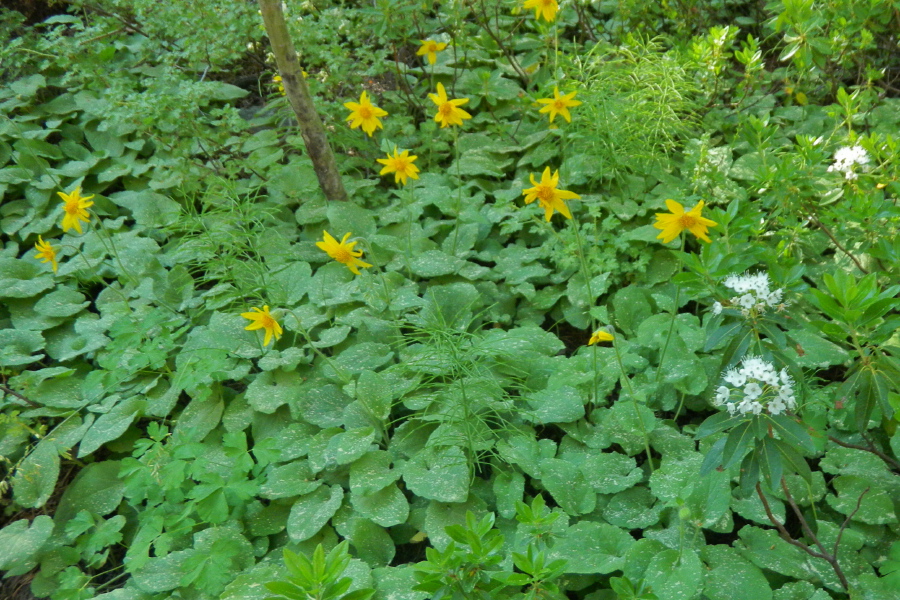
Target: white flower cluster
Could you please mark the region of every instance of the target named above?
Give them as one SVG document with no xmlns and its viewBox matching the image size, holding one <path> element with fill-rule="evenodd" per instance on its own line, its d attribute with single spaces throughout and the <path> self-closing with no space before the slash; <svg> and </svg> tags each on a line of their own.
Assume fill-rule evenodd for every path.
<svg viewBox="0 0 900 600">
<path fill-rule="evenodd" d="M 794 383 L 784 368 L 779 373 L 771 363 L 757 356 L 747 356 L 741 361 L 741 366 L 730 369 L 723 374 L 723 381 L 729 385 L 722 385 L 717 388 L 714 402 L 718 406 L 725 406 L 731 415 L 744 414 L 760 415 L 764 410 L 773 415 L 777 415 L 796 407 L 796 400 L 793 387 Z"/>
<path fill-rule="evenodd" d="M 855 165 L 866 166 L 869 162 L 869 157 L 865 149 L 858 145 L 851 147 L 842 147 L 835 152 L 834 158 L 835 162 L 828 168 L 828 172 L 841 171 L 847 180 L 855 180 L 857 176 L 853 169 Z"/>
<path fill-rule="evenodd" d="M 749 316 L 752 310 L 760 315 L 768 308 L 782 308 L 783 288 L 778 288 L 771 291 L 768 273 L 758 272 L 754 274 L 747 273 L 743 275 L 731 275 L 724 281 L 724 285 L 739 294 L 733 297 L 730 302 L 739 308 L 744 316 Z M 721 310 L 721 303 L 716 303 L 713 308 L 714 314 L 719 314 Z"/>
</svg>

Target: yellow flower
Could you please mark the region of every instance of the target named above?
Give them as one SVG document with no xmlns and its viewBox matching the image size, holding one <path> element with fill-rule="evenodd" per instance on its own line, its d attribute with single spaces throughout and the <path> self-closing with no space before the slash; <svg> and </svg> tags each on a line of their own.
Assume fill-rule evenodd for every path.
<svg viewBox="0 0 900 600">
<path fill-rule="evenodd" d="M 282 77 L 279 75 L 275 75 L 272 79 L 272 83 L 276 85 L 278 90 L 281 95 L 286 95 Z"/>
<path fill-rule="evenodd" d="M 469 102 L 468 98 L 448 100 L 444 86 L 439 82 L 437 85 L 437 94 L 429 94 L 428 97 L 437 105 L 438 110 L 435 116 L 435 121 L 441 123 L 441 129 L 450 125 L 462 125 L 463 119 L 469 119 L 473 117 L 467 112 L 458 107 Z"/>
<path fill-rule="evenodd" d="M 524 4 L 525 9 L 535 8 L 535 18 L 539 20 L 541 16 L 548 22 L 554 21 L 559 8 L 557 0 L 526 0 Z"/>
<path fill-rule="evenodd" d="M 92 195 L 84 197 L 80 197 L 81 189 L 79 185 L 69 195 L 62 192 L 57 192 L 64 202 L 63 208 L 65 213 L 61 225 L 64 232 L 74 227 L 78 233 L 82 233 L 81 225 L 80 221 L 89 222 L 90 217 L 86 209 L 95 203 L 87 201 L 95 196 Z"/>
<path fill-rule="evenodd" d="M 555 116 L 559 113 L 568 123 L 572 122 L 568 108 L 578 106 L 581 102 L 573 99 L 578 92 L 574 92 L 560 97 L 558 87 L 554 87 L 554 98 L 537 99 L 538 103 L 547 104 L 538 112 L 543 113 L 549 113 L 550 123 L 553 123 Z"/>
<path fill-rule="evenodd" d="M 670 213 L 656 213 L 657 222 L 653 226 L 662 232 L 656 237 L 666 244 L 678 237 L 686 229 L 699 238 L 707 243 L 711 241 L 707 235 L 708 227 L 715 227 L 718 223 L 700 216 L 705 201 L 701 201 L 687 213 L 681 204 L 670 199 L 665 201 Z"/>
<path fill-rule="evenodd" d="M 593 345 L 598 343 L 613 341 L 615 336 L 604 329 L 601 329 L 593 333 L 587 345 Z"/>
<path fill-rule="evenodd" d="M 571 214 L 564 201 L 566 199 L 580 199 L 579 195 L 570 191 L 556 189 L 559 181 L 559 170 L 552 174 L 550 168 L 546 166 L 539 184 L 535 179 L 534 173 L 530 175 L 530 180 L 534 187 L 523 190 L 525 197 L 525 203 L 529 204 L 537 199 L 540 205 L 545 211 L 546 220 L 550 221 L 554 211 L 558 211 L 567 218 L 572 219 Z"/>
<path fill-rule="evenodd" d="M 37 253 L 34 258 L 42 259 L 41 262 L 44 263 L 50 262 L 54 273 L 56 273 L 58 269 L 58 263 L 56 257 L 56 249 L 49 243 L 44 241 L 40 235 L 35 246 Z"/>
<path fill-rule="evenodd" d="M 358 259 L 362 255 L 362 251 L 358 250 L 354 251 L 353 247 L 357 242 L 346 243 L 352 233 L 347 233 L 340 242 L 339 242 L 326 231 L 323 231 L 323 241 L 315 243 L 319 248 L 327 253 L 333 259 L 347 266 L 356 275 L 361 274 L 357 267 L 371 267 L 372 265 Z"/>
<path fill-rule="evenodd" d="M 436 53 L 442 51 L 447 47 L 447 43 L 439 42 L 430 39 L 428 40 L 420 40 L 421 44 L 420 48 L 417 51 L 417 56 L 427 56 L 428 63 L 432 65 L 436 63 Z"/>
<path fill-rule="evenodd" d="M 269 308 L 266 304 L 261 311 L 258 307 L 252 307 L 251 312 L 242 313 L 241 316 L 251 321 L 249 325 L 245 327 L 245 330 L 254 330 L 263 329 L 265 333 L 264 340 L 264 347 L 269 344 L 273 336 L 278 340 L 284 331 L 275 318 L 269 313 Z"/>
<path fill-rule="evenodd" d="M 363 91 L 361 95 L 359 103 L 353 102 L 344 103 L 345 107 L 351 110 L 351 114 L 345 119 L 350 122 L 351 128 L 361 127 L 371 138 L 376 128 L 384 129 L 379 117 L 388 116 L 387 112 L 371 103 L 368 98 L 367 92 Z"/>
<path fill-rule="evenodd" d="M 380 171 L 380 175 L 384 175 L 394 173 L 395 177 L 395 183 L 399 182 L 406 186 L 407 178 L 418 179 L 419 168 L 412 163 L 418 158 L 414 155 L 410 157 L 408 149 L 400 154 L 395 146 L 393 157 L 389 152 L 386 159 L 377 159 L 378 163 L 385 165 L 383 169 Z"/>
</svg>

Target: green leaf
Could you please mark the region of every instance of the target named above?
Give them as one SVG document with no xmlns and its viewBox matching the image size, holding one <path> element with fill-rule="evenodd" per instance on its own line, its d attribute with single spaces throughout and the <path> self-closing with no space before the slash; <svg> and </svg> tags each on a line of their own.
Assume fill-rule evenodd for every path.
<svg viewBox="0 0 900 600">
<path fill-rule="evenodd" d="M 376 434 L 373 427 L 364 427 L 351 430 L 332 436 L 328 441 L 324 454 L 326 461 L 341 465 L 352 463 L 369 451 Z"/>
<path fill-rule="evenodd" d="M 698 440 L 708 436 L 728 429 L 740 423 L 745 417 L 741 415 L 737 416 L 732 416 L 726 412 L 719 412 L 707 418 L 698 428 L 695 435 Z"/>
<path fill-rule="evenodd" d="M 86 432 L 79 445 L 78 458 L 82 458 L 92 453 L 106 443 L 120 437 L 128 428 L 134 420 L 144 409 L 147 401 L 134 397 L 116 405 L 107 413 L 101 415 Z"/>
<path fill-rule="evenodd" d="M 38 508 L 44 505 L 50 497 L 55 487 L 59 475 L 60 459 L 56 443 L 48 439 L 44 439 L 28 454 L 18 466 L 12 481 L 15 502 L 24 508 Z"/>
<path fill-rule="evenodd" d="M 356 397 L 371 413 L 377 419 L 384 421 L 389 417 L 393 398 L 391 386 L 383 375 L 369 370 L 360 373 L 356 388 Z"/>
<path fill-rule="evenodd" d="M 303 378 L 295 371 L 284 371 L 279 369 L 262 373 L 256 376 L 247 388 L 246 393 L 247 402 L 256 410 L 268 414 L 272 414 L 280 407 L 300 397 Z"/>
<path fill-rule="evenodd" d="M 17 367 L 41 360 L 45 354 L 33 354 L 45 347 L 44 338 L 40 332 L 14 329 L 2 329 L 0 333 L 0 367 Z"/>
<path fill-rule="evenodd" d="M 749 420 L 738 425 L 728 433 L 722 456 L 723 464 L 723 468 L 729 468 L 738 461 L 742 460 L 754 439 L 754 430 Z"/>
<path fill-rule="evenodd" d="M 307 460 L 296 460 L 284 465 L 269 467 L 265 483 L 260 487 L 260 496 L 270 499 L 284 498 L 303 495 L 311 493 L 322 485 L 322 481 L 315 480 Z"/>
<path fill-rule="evenodd" d="M 31 298 L 54 286 L 54 280 L 50 272 L 38 263 L 34 263 L 9 257 L 0 257 L 0 298 Z"/>
<path fill-rule="evenodd" d="M 794 446 L 801 448 L 806 454 L 813 455 L 816 453 L 816 447 L 806 427 L 787 415 L 776 415 L 768 417 L 771 423 L 774 431 L 786 442 Z"/>
<path fill-rule="evenodd" d="M 147 228 L 159 228 L 168 226 L 175 222 L 181 214 L 181 208 L 179 204 L 163 195 L 147 189 L 140 191 L 121 191 L 109 195 L 108 199 L 117 205 L 127 209 L 133 214 L 137 226 Z"/>
<path fill-rule="evenodd" d="M 681 551 L 670 549 L 664 550 L 652 558 L 644 574 L 644 581 L 649 585 L 660 600 L 673 600 L 694 597 L 701 587 L 704 569 L 699 558 L 695 552 L 689 548 Z"/>
<path fill-rule="evenodd" d="M 746 598 L 756 600 L 772 600 L 772 591 L 765 576 L 759 568 L 741 558 L 739 554 L 731 548 L 723 546 L 708 546 L 704 551 L 708 569 L 705 573 L 703 593 L 710 600 L 732 600 L 736 598 Z"/>
<path fill-rule="evenodd" d="M 468 496 L 470 473 L 465 455 L 460 447 L 450 446 L 437 448 L 429 447 L 416 454 L 403 468 L 403 478 L 410 490 L 418 496 L 443 502 L 464 502 Z"/>
<path fill-rule="evenodd" d="M 567 561 L 565 573 L 606 574 L 622 569 L 626 552 L 635 542 L 634 538 L 625 531 L 614 526 L 590 521 L 581 521 L 568 529 L 563 537 L 548 551 L 548 559 L 553 560 L 561 559 Z"/>
<path fill-rule="evenodd" d="M 413 272 L 416 276 L 428 279 L 455 273 L 461 269 L 465 262 L 455 257 L 438 250 L 428 250 L 428 251 L 417 253 L 411 258 L 410 263 Z"/>
<path fill-rule="evenodd" d="M 596 493 L 586 479 L 578 465 L 561 459 L 550 458 L 541 461 L 540 466 L 542 474 L 541 483 L 563 510 L 572 515 L 581 515 L 593 511 L 596 505 Z"/>
<path fill-rule="evenodd" d="M 9 524 L 0 531 L 0 570 L 9 572 L 5 576 L 21 575 L 31 570 L 36 564 L 37 555 L 47 540 L 51 537 L 53 530 L 53 521 L 48 515 L 38 515 L 31 523 L 26 519 L 17 520 Z"/>
<path fill-rule="evenodd" d="M 355 491 L 351 492 L 351 503 L 358 515 L 366 518 L 384 527 L 389 527 L 406 522 L 410 509 L 406 497 L 396 484 L 392 483 L 383 489 L 366 494 L 362 494 Z"/>
<path fill-rule="evenodd" d="M 121 465 L 120 461 L 104 461 L 90 464 L 83 468 L 66 488 L 55 512 L 54 518 L 57 523 L 63 524 L 83 510 L 99 516 L 104 516 L 110 513 L 118 507 L 124 495 L 124 482 L 119 476 L 119 470 Z"/>
<path fill-rule="evenodd" d="M 287 531 L 292 541 L 299 542 L 309 539 L 319 532 L 328 522 L 341 506 L 344 494 L 343 489 L 339 484 L 332 486 L 322 486 L 312 493 L 300 498 L 293 504 L 287 524 Z"/>
<path fill-rule="evenodd" d="M 757 454 L 762 473 L 771 489 L 776 489 L 780 487 L 780 483 L 783 472 L 783 466 L 780 453 L 772 438 L 766 437 L 762 440 L 761 446 L 757 446 L 756 453 Z"/>
<path fill-rule="evenodd" d="M 861 497 L 860 507 L 853 517 L 854 521 L 875 525 L 889 524 L 898 522 L 892 493 L 885 484 L 878 480 L 871 480 L 853 475 L 842 475 L 832 480 L 831 485 L 835 488 L 836 495 L 827 495 L 826 500 L 831 507 L 845 515 L 853 514 Z"/>
<path fill-rule="evenodd" d="M 541 424 L 573 422 L 584 417 L 584 406 L 581 393 L 572 386 L 562 386 L 536 392 L 525 398 L 533 412 L 523 415 L 528 419 Z"/>
</svg>

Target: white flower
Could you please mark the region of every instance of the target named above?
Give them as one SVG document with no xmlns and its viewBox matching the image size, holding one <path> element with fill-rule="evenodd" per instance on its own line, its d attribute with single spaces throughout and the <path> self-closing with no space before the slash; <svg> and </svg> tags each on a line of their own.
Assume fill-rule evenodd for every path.
<svg viewBox="0 0 900 600">
<path fill-rule="evenodd" d="M 723 380 L 728 383 L 735 387 L 742 387 L 746 381 L 746 375 L 742 372 L 734 368 L 732 368 L 723 374 Z"/>
<path fill-rule="evenodd" d="M 713 305 L 711 310 L 713 314 L 714 315 L 716 316 L 722 313 L 723 307 L 721 303 L 717 301 L 716 300 Z"/>
<path fill-rule="evenodd" d="M 770 282 L 768 273 L 763 272 L 747 273 L 740 275 L 730 275 L 723 282 L 725 286 L 740 294 L 731 299 L 731 302 L 741 308 L 741 313 L 745 316 L 750 316 L 754 311 L 759 314 L 764 313 L 767 308 L 777 308 L 781 303 L 783 296 L 783 289 L 770 290 Z"/>
<path fill-rule="evenodd" d="M 726 386 L 719 386 L 716 391 L 715 402 L 716 405 L 721 405 L 725 403 L 729 399 L 730 395 L 730 389 Z"/>
<path fill-rule="evenodd" d="M 745 400 L 755 400 L 761 396 L 763 391 L 761 387 L 755 382 L 751 382 L 746 385 L 743 389 Z"/>
<path fill-rule="evenodd" d="M 851 147 L 841 147 L 835 152 L 834 159 L 834 163 L 828 168 L 828 172 L 842 172 L 847 180 L 853 180 L 857 178 L 857 173 L 853 170 L 855 166 L 865 167 L 869 162 L 869 157 L 865 149 L 858 145 Z"/>
</svg>

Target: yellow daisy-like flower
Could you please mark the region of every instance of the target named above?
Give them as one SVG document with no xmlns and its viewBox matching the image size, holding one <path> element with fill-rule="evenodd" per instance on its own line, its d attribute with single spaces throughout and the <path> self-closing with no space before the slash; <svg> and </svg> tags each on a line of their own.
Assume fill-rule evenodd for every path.
<svg viewBox="0 0 900 600">
<path fill-rule="evenodd" d="M 378 163 L 385 165 L 383 169 L 380 171 L 380 175 L 384 175 L 394 173 L 395 177 L 395 183 L 399 182 L 406 186 L 407 178 L 418 179 L 419 168 L 412 163 L 418 158 L 414 155 L 410 156 L 408 149 L 400 154 L 395 146 L 393 157 L 389 152 L 386 159 L 377 159 Z"/>
<path fill-rule="evenodd" d="M 554 21 L 559 8 L 557 0 L 526 0 L 523 7 L 527 9 L 535 8 L 535 18 L 539 20 L 542 16 L 548 23 Z"/>
<path fill-rule="evenodd" d="M 606 342 L 610 342 L 614 340 L 614 335 L 610 333 L 604 329 L 601 329 L 593 333 L 587 345 L 593 345 L 599 343 Z"/>
<path fill-rule="evenodd" d="M 564 200 L 569 199 L 580 199 L 579 195 L 570 191 L 556 189 L 559 181 L 559 170 L 552 174 L 550 168 L 546 166 L 539 184 L 535 179 L 535 174 L 530 174 L 530 180 L 534 187 L 523 190 L 526 205 L 538 199 L 540 205 L 545 211 L 546 220 L 550 221 L 555 209 L 571 220 L 572 216 Z"/>
<path fill-rule="evenodd" d="M 283 332 L 282 328 L 275 318 L 271 314 L 266 304 L 261 311 L 258 307 L 252 307 L 251 311 L 242 313 L 241 316 L 251 321 L 249 325 L 245 327 L 245 330 L 254 330 L 263 329 L 265 333 L 264 338 L 264 346 L 268 346 L 274 334 L 275 340 L 279 340 Z"/>
<path fill-rule="evenodd" d="M 683 205 L 673 200 L 669 199 L 665 201 L 670 213 L 655 213 L 657 221 L 653 226 L 662 231 L 656 238 L 662 240 L 662 243 L 667 244 L 676 238 L 686 229 L 700 239 L 708 243 L 711 241 L 707 235 L 708 227 L 716 227 L 717 223 L 700 215 L 705 201 L 701 201 L 689 211 L 685 212 Z"/>
<path fill-rule="evenodd" d="M 555 117 L 558 113 L 570 124 L 571 118 L 568 108 L 577 106 L 583 103 L 574 99 L 576 92 L 561 96 L 559 92 L 558 87 L 554 87 L 554 98 L 537 99 L 538 103 L 547 104 L 538 112 L 543 113 L 549 113 L 549 117 L 550 123 L 553 123 Z"/>
<path fill-rule="evenodd" d="M 323 241 L 315 243 L 319 248 L 324 251 L 333 259 L 347 266 L 356 275 L 360 274 L 358 267 L 371 267 L 372 265 L 363 261 L 358 259 L 363 254 L 361 250 L 352 250 L 357 241 L 346 243 L 352 233 L 347 233 L 340 242 L 339 242 L 326 231 L 323 231 Z"/>
<path fill-rule="evenodd" d="M 353 102 L 344 103 L 345 107 L 352 111 L 346 120 L 350 122 L 351 128 L 361 127 L 371 138 L 376 128 L 384 129 L 379 117 L 384 117 L 389 114 L 382 109 L 372 104 L 368 99 L 367 92 L 363 91 L 361 95 L 359 103 Z"/>
<path fill-rule="evenodd" d="M 64 216 L 61 225 L 64 233 L 73 228 L 80 234 L 82 233 L 81 225 L 80 221 L 89 222 L 90 217 L 86 209 L 95 203 L 87 201 L 94 197 L 93 195 L 81 197 L 81 189 L 79 185 L 69 194 L 61 192 L 57 192 L 63 201 Z"/>
<path fill-rule="evenodd" d="M 436 53 L 442 51 L 447 47 L 447 43 L 434 41 L 434 40 L 429 39 L 427 40 L 420 40 L 421 45 L 417 52 L 417 56 L 427 56 L 428 63 L 432 65 L 436 63 Z"/>
<path fill-rule="evenodd" d="M 470 101 L 466 98 L 449 100 L 444 87 L 441 83 L 437 83 L 437 94 L 429 94 L 428 98 L 434 102 L 437 106 L 438 110 L 435 116 L 435 121 L 441 124 L 441 129 L 450 125 L 462 125 L 463 119 L 471 119 L 472 117 L 469 113 L 458 107 Z"/>
<path fill-rule="evenodd" d="M 36 253 L 35 258 L 41 259 L 42 263 L 50 262 L 54 273 L 58 271 L 58 266 L 56 250 L 50 243 L 44 241 L 40 235 L 38 241 L 35 245 Z"/>
</svg>

